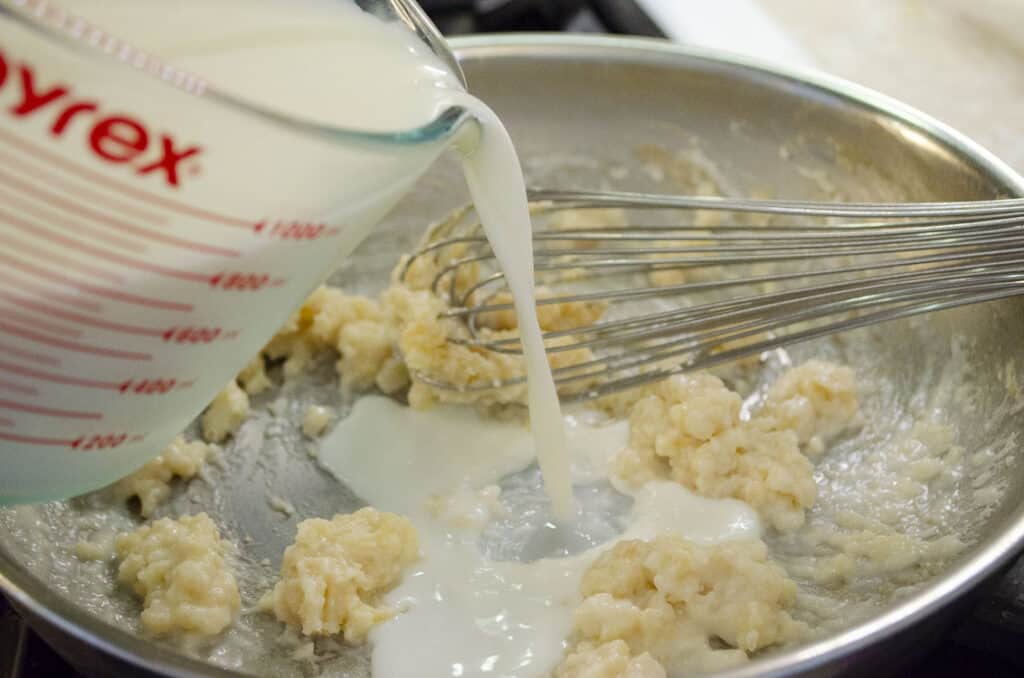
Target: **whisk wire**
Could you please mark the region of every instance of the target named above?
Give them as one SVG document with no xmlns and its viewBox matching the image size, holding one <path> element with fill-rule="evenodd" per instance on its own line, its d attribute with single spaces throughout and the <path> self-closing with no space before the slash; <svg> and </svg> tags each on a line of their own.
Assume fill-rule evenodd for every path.
<svg viewBox="0 0 1024 678">
<path fill-rule="evenodd" d="M 535 235 L 535 271 L 545 293 L 536 301 L 539 307 L 600 304 L 605 316 L 582 326 L 556 327 L 545 333 L 549 351 L 579 357 L 553 370 L 564 399 L 593 398 L 688 370 L 707 368 L 784 346 L 874 324 L 1024 294 L 1024 199 L 908 204 L 767 201 L 711 197 L 531 190 L 533 213 L 542 219 L 578 209 L 571 227 L 539 229 Z M 465 209 L 433 228 L 421 249 L 406 261 L 403 277 L 418 258 L 430 257 L 435 263 L 431 289 L 449 299 L 445 316 L 463 324 L 467 331 L 451 341 L 498 353 L 515 354 L 521 350 L 515 333 L 493 331 L 488 325 L 489 314 L 512 310 L 512 303 L 496 297 L 505 290 L 503 276 L 471 210 Z M 523 376 L 494 383 L 450 384 L 422 374 L 416 377 L 437 387 L 475 391 L 523 383 Z M 622 210 L 614 222 L 586 226 L 588 210 Z M 695 224 L 683 223 L 694 210 L 720 213 L 720 218 Z"/>
</svg>

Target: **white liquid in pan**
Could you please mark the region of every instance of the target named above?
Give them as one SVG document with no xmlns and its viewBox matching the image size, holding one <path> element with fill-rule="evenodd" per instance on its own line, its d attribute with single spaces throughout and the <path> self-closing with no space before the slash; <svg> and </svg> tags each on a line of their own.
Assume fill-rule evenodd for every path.
<svg viewBox="0 0 1024 678">
<path fill-rule="evenodd" d="M 614 538 L 565 557 L 552 557 L 526 562 L 492 560 L 481 548 L 481 532 L 487 520 L 513 523 L 507 534 L 515 538 L 515 521 L 523 511 L 520 505 L 504 516 L 488 497 L 474 501 L 480 491 L 530 467 L 534 454 L 529 432 L 516 423 L 483 420 L 470 408 L 442 408 L 424 413 L 408 409 L 382 397 L 365 397 L 321 444 L 320 462 L 374 507 L 408 516 L 419 533 L 422 557 L 386 601 L 406 611 L 371 631 L 374 677 L 383 678 L 419 676 L 547 676 L 563 656 L 583 571 Z M 698 543 L 757 537 L 760 531 L 757 515 L 741 501 L 698 498 L 674 482 L 650 483 L 632 497 L 633 504 L 617 518 L 622 538 L 649 539 L 660 534 L 677 534 Z M 585 417 L 566 417 L 573 475 L 581 485 L 605 476 L 604 463 L 626 443 L 628 428 L 624 422 L 601 425 L 588 423 Z M 582 501 L 588 523 L 615 522 L 616 495 L 608 487 Z M 459 496 L 451 505 L 468 514 L 462 524 L 433 516 L 425 508 L 434 496 Z"/>
<path fill-rule="evenodd" d="M 92 0 L 75 3 L 75 12 L 241 97 L 322 123 L 362 129 L 401 129 L 419 126 L 449 105 L 469 108 L 480 124 L 480 144 L 465 159 L 465 176 L 481 219 L 514 296 L 529 378 L 528 391 L 532 432 L 515 423 L 481 420 L 471 409 L 445 408 L 419 413 L 377 396 L 360 399 L 349 417 L 322 441 L 320 461 L 369 504 L 410 517 L 420 536 L 422 558 L 387 599 L 405 611 L 372 631 L 373 673 L 379 678 L 418 676 L 547 676 L 564 654 L 582 571 L 617 538 L 651 538 L 659 534 L 677 534 L 700 543 L 758 536 L 760 524 L 751 509 L 738 501 L 702 499 L 671 483 L 651 483 L 631 497 L 618 496 L 605 482 L 604 462 L 623 446 L 629 431 L 625 423 L 597 425 L 580 416 L 563 418 L 534 310 L 532 245 L 523 178 L 510 138 L 499 120 L 483 103 L 465 93 L 434 56 L 406 31 L 384 24 L 342 2 L 287 3 L 247 0 L 164 2 L 103 2 Z M 505 540 L 522 542 L 521 560 L 499 560 L 495 554 Z M 551 506 L 545 506 L 529 470 L 536 458 Z M 426 509 L 437 496 L 450 496 L 447 516 Z M 496 484 L 510 483 L 518 489 L 495 501 Z M 572 486 L 576 478 L 585 509 L 577 515 Z M 553 514 L 560 526 L 523 517 Z M 504 515 L 501 506 L 519 501 Z"/>
</svg>

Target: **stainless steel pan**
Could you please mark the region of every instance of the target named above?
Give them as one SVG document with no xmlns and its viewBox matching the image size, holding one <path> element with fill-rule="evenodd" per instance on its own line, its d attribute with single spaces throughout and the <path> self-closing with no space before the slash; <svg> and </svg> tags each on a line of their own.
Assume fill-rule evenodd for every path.
<svg viewBox="0 0 1024 678">
<path fill-rule="evenodd" d="M 791 197 L 891 200 L 975 199 L 1024 194 L 1024 181 L 987 152 L 945 126 L 897 102 L 839 80 L 652 41 L 583 37 L 517 35 L 456 40 L 455 44 L 472 89 L 495 108 L 509 126 L 533 183 L 554 187 L 664 188 L 643 158 L 654 148 L 707 163 L 719 184 L 732 192 Z M 829 675 L 895 668 L 894 660 L 923 645 L 961 597 L 1002 566 L 1024 545 L 1024 461 L 1016 451 L 1016 436 L 1024 432 L 1024 421 L 1007 407 L 1007 362 L 1024 359 L 1024 315 L 1020 301 L 1011 300 L 891 325 L 861 337 L 842 357 L 888 383 L 889 403 L 904 403 L 923 394 L 952 359 L 963 361 L 957 385 L 969 389 L 972 409 L 947 401 L 942 412 L 958 430 L 959 443 L 971 451 L 997 444 L 1009 452 L 999 473 L 1005 485 L 1001 501 L 984 514 L 964 505 L 962 529 L 972 536 L 969 549 L 927 585 L 847 629 L 807 645 L 767 654 L 731 675 Z M 89 674 L 238 675 L 132 633 L 133 601 L 110 584 L 109 565 L 77 563 L 68 551 L 75 540 L 98 529 L 131 525 L 130 513 L 88 499 L 38 508 L 0 511 L 0 585 L 44 636 Z M 271 574 L 299 519 L 354 508 L 360 501 L 309 462 L 295 428 L 264 413 L 251 422 L 225 454 L 225 467 L 211 469 L 212 485 L 196 480 L 167 507 L 166 512 L 209 510 L 239 544 L 243 593 L 250 602 Z M 379 287 L 398 252 L 412 244 L 426 222 L 465 200 L 455 162 L 441 162 L 336 276 L 337 281 L 359 290 Z M 238 655 L 225 654 L 219 663 L 273 674 L 286 664 L 273 640 L 281 631 L 272 621 L 257 618 L 240 631 Z M 296 390 L 297 406 L 312 397 L 337 399 L 328 372 Z M 365 654 L 357 653 L 321 668 L 336 675 L 365 670 Z M 298 508 L 295 516 L 285 517 L 269 508 L 267 494 L 290 497 Z M 692 177 L 669 177 L 684 191 Z M 812 355 L 823 346 L 807 346 L 800 352 Z"/>
</svg>

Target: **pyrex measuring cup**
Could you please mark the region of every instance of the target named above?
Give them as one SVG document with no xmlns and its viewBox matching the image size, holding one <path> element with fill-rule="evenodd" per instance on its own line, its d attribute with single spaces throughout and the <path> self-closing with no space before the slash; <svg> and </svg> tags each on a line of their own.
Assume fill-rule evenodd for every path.
<svg viewBox="0 0 1024 678">
<path fill-rule="evenodd" d="M 43 0 L 0 1 L 0 502 L 31 501 L 73 495 L 111 482 L 156 455 L 244 365 L 339 258 L 349 253 L 439 154 L 466 116 L 461 108 L 439 110 L 422 125 L 403 132 L 354 132 L 309 122 L 237 99 Z"/>
</svg>

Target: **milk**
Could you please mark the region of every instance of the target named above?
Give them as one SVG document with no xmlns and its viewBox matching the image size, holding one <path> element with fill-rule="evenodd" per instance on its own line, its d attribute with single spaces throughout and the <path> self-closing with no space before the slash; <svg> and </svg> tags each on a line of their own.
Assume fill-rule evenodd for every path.
<svg viewBox="0 0 1024 678">
<path fill-rule="evenodd" d="M 564 523 L 572 521 L 574 510 L 569 460 L 566 450 L 565 435 L 557 393 L 546 355 L 534 303 L 533 256 L 529 214 L 522 172 L 509 135 L 493 112 L 478 102 L 472 109 L 482 126 L 481 142 L 476 151 L 465 159 L 464 168 L 466 180 L 489 241 L 502 268 L 514 301 L 528 379 L 528 401 L 535 448 L 555 518 Z"/>
<path fill-rule="evenodd" d="M 174 66 L 199 76 L 213 87 L 263 107 L 304 120 L 334 127 L 379 131 L 398 131 L 416 128 L 432 120 L 462 89 L 460 82 L 423 42 L 397 21 L 383 21 L 360 9 L 350 0 L 177 0 L 172 4 L 155 0 L 74 0 L 61 5 Z"/>
<path fill-rule="evenodd" d="M 758 517 L 740 501 L 698 498 L 674 483 L 656 482 L 623 497 L 607 484 L 607 462 L 628 442 L 628 427 L 576 411 L 563 420 L 534 311 L 532 244 L 522 173 L 507 132 L 489 108 L 464 92 L 440 62 L 406 31 L 335 1 L 191 0 L 177 2 L 76 0 L 73 11 L 209 82 L 194 85 L 321 125 L 385 131 L 417 128 L 451 106 L 468 108 L 479 126 L 479 144 L 464 157 L 465 173 L 478 213 L 513 294 L 527 368 L 531 426 L 482 419 L 468 407 L 418 412 L 381 397 L 367 396 L 322 442 L 319 461 L 346 485 L 377 508 L 409 516 L 419 535 L 422 557 L 384 601 L 402 613 L 371 631 L 373 672 L 376 678 L 419 676 L 547 676 L 565 654 L 582 573 L 614 541 L 676 534 L 701 544 L 758 536 Z M 173 219 L 163 233 L 237 249 L 239 266 L 286 272 L 290 279 L 257 295 L 204 290 L 123 269 L 126 290 L 194 302 L 196 323 L 245 327 L 240 341 L 155 351 L 148 340 L 116 335 L 118 349 L 154 352 L 147 370 L 163 375 L 202 366 L 190 390 L 145 401 L 55 389 L 42 394 L 62 407 L 94 408 L 106 417 L 94 430 L 133 425 L 146 435 L 113 448 L 67 452 L 4 443 L 0 499 L 36 498 L 92 488 L 151 456 L 234 374 L 339 257 L 347 254 L 441 152 L 449 140 L 403 146 L 348 145 L 323 129 L 283 132 L 258 117 L 230 111 L 136 78 L 129 98 L 113 74 L 97 69 L 94 61 L 43 52 L 38 37 L 14 26 L 0 40 L 4 56 L 39 57 L 39 84 L 64 77 L 74 88 L 56 100 L 98 101 L 148 121 L 150 135 L 183 134 L 177 144 L 201 140 L 204 165 L 183 162 L 174 190 L 155 193 L 161 206 L 173 199 L 188 205 L 192 217 Z M 255 225 L 276 211 L 343 225 L 334 240 L 289 242 L 218 231 L 198 210 L 232 211 Z M 107 181 L 128 182 L 124 167 L 93 166 L 86 152 L 74 146 L 47 146 L 66 107 L 50 115 L 11 122 L 0 117 L 0 129 L 59 153 Z M 503 514 L 494 497 L 498 484 L 515 481 L 530 490 L 533 460 L 539 462 L 552 513 L 561 524 L 523 520 L 523 513 Z M 60 368 L 133 385 L 138 376 L 118 363 L 62 352 Z M 97 319 L 136 326 L 170 322 L 158 311 L 109 305 Z M 101 151 L 127 153 L 130 127 L 119 126 L 120 141 L 97 131 L 96 110 L 70 121 L 99 139 Z M 25 418 L 16 423 L 52 440 L 78 434 L 83 424 Z M 155 249 L 147 255 L 164 265 L 203 272 L 209 257 Z M 521 561 L 490 557 L 481 544 L 483 539 L 524 541 Z M 427 507 L 447 495 L 466 519 L 452 522 Z M 69 271 L 89 261 L 80 252 L 62 251 Z M 574 479 L 587 501 L 585 511 L 575 514 Z M 9 245 L 22 237 L 0 223 L 0 239 Z M 0 352 L 39 350 L 29 342 L 9 347 L 3 339 Z M 140 190 L 157 191 L 151 176 L 144 175 Z M 134 193 L 121 191 L 116 200 L 124 207 Z M 157 208 L 127 205 L 137 216 Z M 79 312 L 96 299 L 82 293 Z M 189 174 L 190 168 L 204 171 L 205 181 Z M 59 133 L 57 143 L 77 138 Z"/>
<path fill-rule="evenodd" d="M 567 649 L 581 576 L 594 559 L 620 539 L 650 539 L 662 535 L 678 535 L 699 544 L 760 537 L 760 524 L 756 513 L 741 501 L 698 497 L 674 482 L 656 481 L 631 494 L 632 504 L 622 516 L 604 515 L 616 511 L 616 504 L 605 497 L 616 494 L 608 487 L 584 507 L 592 525 L 581 529 L 584 537 L 600 529 L 601 520 L 623 524 L 621 534 L 602 537 L 569 555 L 543 557 L 530 562 L 493 560 L 480 549 L 481 532 L 495 513 L 465 504 L 472 513 L 465 524 L 432 515 L 426 508 L 435 497 L 470 494 L 523 471 L 535 460 L 531 435 L 517 423 L 483 419 L 469 407 L 447 407 L 425 412 L 414 411 L 377 395 L 357 400 L 352 412 L 321 442 L 318 460 L 357 494 L 377 508 L 406 515 L 416 527 L 422 558 L 404 574 L 401 584 L 387 595 L 386 602 L 403 613 L 371 630 L 373 677 L 402 678 L 409 676 L 515 676 L 521 678 L 549 676 Z M 607 477 L 607 462 L 627 444 L 628 426 L 623 422 L 606 423 L 576 413 L 566 418 L 572 475 L 580 483 L 590 484 Z M 514 514 L 505 518 L 513 537 L 518 519 Z"/>
<path fill-rule="evenodd" d="M 80 247 L 47 240 L 47 270 L 15 270 L 7 282 L 23 304 L 47 304 L 34 326 L 0 338 L 0 358 L 37 361 L 37 374 L 16 385 L 38 401 L 28 409 L 0 398 L 0 503 L 73 495 L 108 483 L 154 456 L 242 366 L 339 258 L 348 254 L 445 148 L 450 136 L 429 143 L 369 144 L 330 132 L 335 127 L 375 131 L 415 130 L 455 105 L 468 109 L 480 125 L 480 145 L 465 156 L 466 179 L 516 301 L 529 377 L 529 398 L 536 446 L 557 517 L 572 517 L 572 497 L 558 403 L 533 310 L 532 247 L 521 171 L 507 133 L 485 105 L 462 91 L 457 80 L 413 33 L 394 22 L 384 22 L 348 2 L 247 0 L 79 0 L 65 6 L 84 22 L 41 0 L 7 0 L 7 4 L 116 53 L 135 68 L 54 45 L 35 31 L 4 18 L 0 49 L 8 76 L 0 85 L 0 105 L 22 113 L 0 118 L 0 141 L 30 145 L 5 147 L 39 185 L 5 185 L 0 176 L 0 198 L 23 199 L 44 223 L 62 227 L 82 245 L 104 250 L 103 263 Z M 40 251 L 34 222 L 19 229 L 0 221 L 1 241 L 24 252 Z M 36 345 L 40 325 L 59 321 L 66 338 Z M 225 97 L 260 108 L 256 113 L 217 100 Z M 159 72 L 185 94 L 138 71 Z M 21 63 L 30 80 L 14 76 Z"/>
<path fill-rule="evenodd" d="M 535 310 L 531 224 L 522 172 L 512 141 L 500 120 L 483 102 L 463 92 L 454 77 L 421 42 L 396 25 L 385 26 L 347 3 L 312 1 L 304 11 L 280 10 L 281 2 L 222 1 L 187 4 L 174 14 L 187 38 L 167 37 L 167 27 L 162 25 L 152 38 L 162 56 L 217 83 L 231 92 L 301 117 L 311 117 L 321 123 L 360 129 L 392 130 L 418 126 L 448 106 L 463 105 L 481 127 L 478 144 L 464 155 L 465 178 L 488 239 L 503 270 L 514 299 L 528 375 L 528 399 L 536 451 L 550 496 L 554 515 L 564 521 L 572 519 L 574 507 L 558 397 L 547 361 Z M 292 77 L 304 71 L 314 71 L 322 87 L 308 87 L 309 82 Z M 240 68 L 239 56 L 259 60 L 260 70 Z M 231 30 L 227 35 L 210 12 L 214 4 Z M 200 24 L 203 16 L 218 28 L 186 29 L 188 25 Z M 347 97 L 358 92 L 360 106 L 352 107 Z M 141 41 L 133 23 L 126 33 Z M 275 91 L 267 92 L 267 79 L 274 81 Z"/>
</svg>

